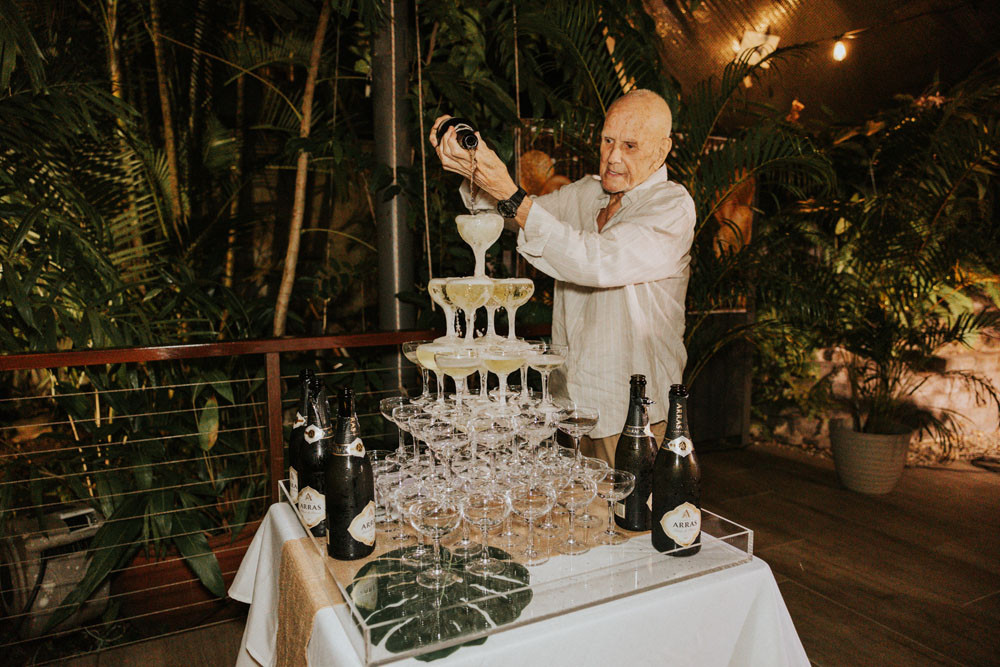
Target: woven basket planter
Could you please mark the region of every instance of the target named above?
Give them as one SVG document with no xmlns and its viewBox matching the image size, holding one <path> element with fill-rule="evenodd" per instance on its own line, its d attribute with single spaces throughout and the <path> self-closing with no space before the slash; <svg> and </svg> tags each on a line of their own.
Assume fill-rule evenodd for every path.
<svg viewBox="0 0 1000 667">
<path fill-rule="evenodd" d="M 894 434 L 859 433 L 853 430 L 846 421 L 837 419 L 830 423 L 830 439 L 836 470 L 841 483 L 847 488 L 857 492 L 876 495 L 889 493 L 897 484 L 904 469 L 908 449 L 913 433 L 909 432 Z"/>
</svg>

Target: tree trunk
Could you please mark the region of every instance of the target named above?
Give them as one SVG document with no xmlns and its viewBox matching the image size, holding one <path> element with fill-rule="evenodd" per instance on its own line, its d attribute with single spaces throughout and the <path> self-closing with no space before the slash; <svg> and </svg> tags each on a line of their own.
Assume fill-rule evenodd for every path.
<svg viewBox="0 0 1000 667">
<path fill-rule="evenodd" d="M 241 73 L 237 76 L 236 123 L 237 144 L 240 152 L 235 162 L 233 174 L 233 181 L 236 188 L 229 207 L 229 224 L 223 274 L 223 285 L 228 288 L 232 288 L 235 269 L 235 255 L 236 233 L 235 222 L 238 217 L 240 208 L 240 192 L 241 188 L 244 138 L 245 76 Z M 238 8 L 238 32 L 242 40 L 246 30 L 245 19 L 246 0 L 240 0 Z M 228 313 L 223 314 L 223 321 Z"/>
<path fill-rule="evenodd" d="M 173 127 L 172 113 L 169 93 L 167 68 L 161 38 L 161 20 L 158 0 L 149 0 L 150 4 L 152 39 L 163 125 L 164 138 L 169 178 L 169 196 L 174 232 L 181 241 L 180 224 L 185 218 L 183 211 L 180 186 L 180 179 L 176 140 Z"/>
<path fill-rule="evenodd" d="M 303 151 L 298 155 L 292 217 L 290 224 L 288 243 L 282 276 L 275 308 L 273 335 L 277 337 L 284 335 L 289 302 L 295 279 L 300 240 L 300 235 L 305 211 L 308 177 L 309 152 Z M 312 106 L 325 34 L 331 12 L 330 3 L 324 1 L 314 37 L 307 74 L 302 105 L 302 118 L 300 128 L 300 138 L 308 138 L 310 131 Z"/>
</svg>

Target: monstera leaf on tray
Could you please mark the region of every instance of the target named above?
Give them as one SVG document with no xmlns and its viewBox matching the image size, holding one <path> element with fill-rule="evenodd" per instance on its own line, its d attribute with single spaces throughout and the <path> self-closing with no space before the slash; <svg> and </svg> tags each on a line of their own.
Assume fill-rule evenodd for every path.
<svg viewBox="0 0 1000 667">
<path fill-rule="evenodd" d="M 399 653 L 457 638 L 508 623 L 518 618 L 533 596 L 528 586 L 530 577 L 526 567 L 512 561 L 507 552 L 490 546 L 490 556 L 507 562 L 505 570 L 498 575 L 486 576 L 475 575 L 464 571 L 465 561 L 454 556 L 445 549 L 441 550 L 443 565 L 459 571 L 462 581 L 440 590 L 426 588 L 415 583 L 416 571 L 403 565 L 399 559 L 414 546 L 391 551 L 364 565 L 355 576 L 347 591 L 368 626 L 379 625 L 371 630 L 371 642 L 377 646 L 384 641 L 387 651 Z M 461 646 L 453 646 L 416 656 L 420 660 L 427 661 L 444 657 L 458 650 Z M 482 644 L 487 637 L 479 637 L 464 645 Z"/>
</svg>

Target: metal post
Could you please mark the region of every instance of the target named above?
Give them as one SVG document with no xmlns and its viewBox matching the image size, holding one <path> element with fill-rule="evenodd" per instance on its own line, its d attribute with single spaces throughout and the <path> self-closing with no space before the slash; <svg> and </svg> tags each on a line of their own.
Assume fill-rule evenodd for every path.
<svg viewBox="0 0 1000 667">
<path fill-rule="evenodd" d="M 375 128 L 375 150 L 377 160 L 391 169 L 409 165 L 411 150 L 406 121 L 408 65 L 411 47 L 410 37 L 409 4 L 407 0 L 384 0 L 389 20 L 375 38 L 373 54 L 372 84 Z M 382 331 L 409 329 L 415 326 L 415 312 L 412 305 L 400 301 L 396 296 L 399 292 L 412 290 L 414 286 L 414 249 L 412 233 L 407 223 L 407 201 L 398 191 L 390 197 L 379 196 L 376 210 L 378 269 L 379 326 Z M 387 380 L 391 388 L 404 386 L 404 359 L 398 351 L 385 359 L 390 369 Z"/>
</svg>

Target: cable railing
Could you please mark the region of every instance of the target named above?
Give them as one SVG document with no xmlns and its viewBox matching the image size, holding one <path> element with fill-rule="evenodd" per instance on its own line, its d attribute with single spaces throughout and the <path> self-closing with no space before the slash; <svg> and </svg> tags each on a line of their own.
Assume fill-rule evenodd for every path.
<svg viewBox="0 0 1000 667">
<path fill-rule="evenodd" d="M 284 477 L 284 449 L 298 399 L 298 370 L 312 367 L 332 392 L 341 385 L 355 389 L 363 432 L 373 446 L 395 446 L 396 433 L 379 413 L 379 399 L 400 392 L 398 363 L 403 362 L 408 384 L 418 378 L 398 353 L 400 343 L 435 336 L 430 330 L 385 333 L 8 355 L 0 357 L 0 591 L 3 620 L 0 624 L 0 651 L 14 664 L 46 664 L 245 614 L 245 606 L 226 601 L 224 595 L 269 504 L 278 500 L 278 481 Z"/>
</svg>

